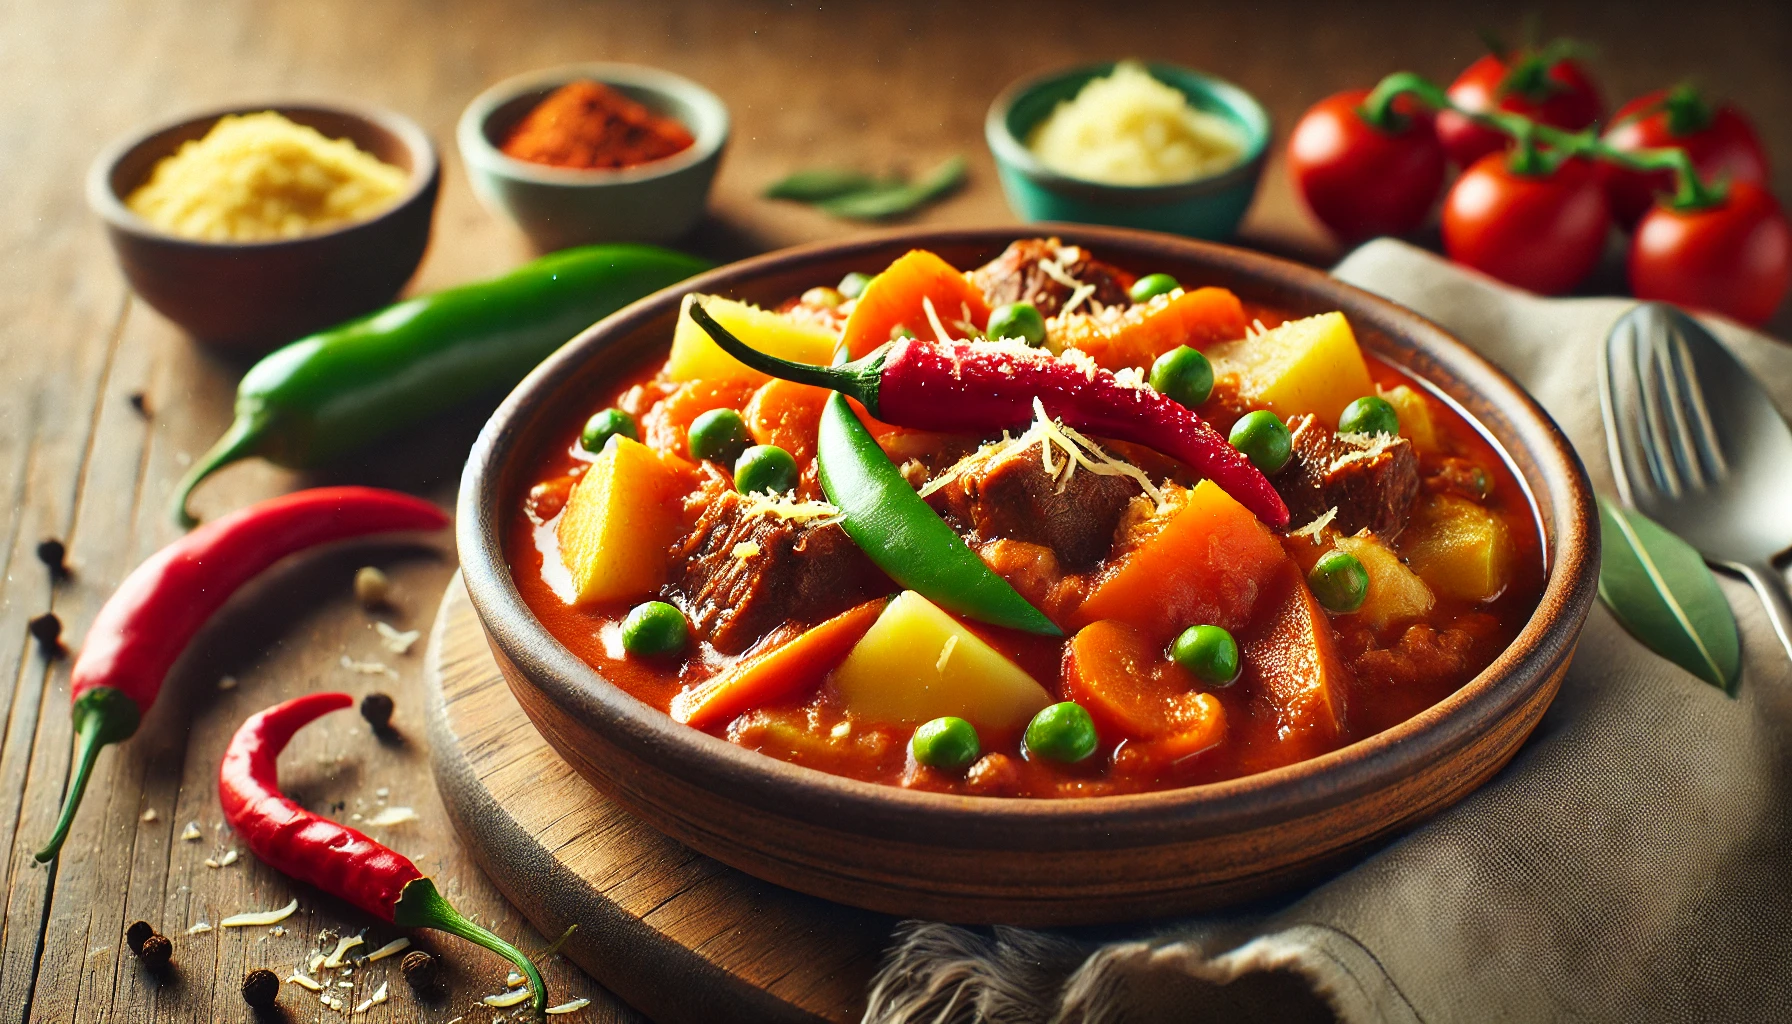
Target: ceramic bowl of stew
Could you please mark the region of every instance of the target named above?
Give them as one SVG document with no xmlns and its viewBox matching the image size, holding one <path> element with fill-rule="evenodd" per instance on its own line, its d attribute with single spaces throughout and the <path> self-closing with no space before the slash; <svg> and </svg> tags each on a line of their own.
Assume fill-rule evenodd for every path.
<svg viewBox="0 0 1792 1024">
<path fill-rule="evenodd" d="M 1121 229 L 1054 224 L 1047 232 L 1012 228 L 901 232 L 782 251 L 723 267 L 643 300 L 590 328 L 542 365 L 509 396 L 481 433 L 462 477 L 457 532 L 465 582 L 500 667 L 521 705 L 562 757 L 597 788 L 669 836 L 752 875 L 817 896 L 884 912 L 962 922 L 1064 925 L 1144 919 L 1222 907 L 1309 881 L 1462 798 L 1504 766 L 1535 726 L 1558 689 L 1595 595 L 1598 553 L 1596 508 L 1584 469 L 1557 425 L 1511 379 L 1438 327 L 1410 311 L 1305 266 L 1226 246 Z M 605 659 L 616 622 L 570 619 L 544 598 L 528 503 L 545 467 L 564 457 L 584 420 L 664 361 L 683 297 L 688 291 L 745 300 L 768 308 L 853 272 L 873 274 L 913 248 L 928 249 L 958 268 L 980 267 L 1016 240 L 1044 233 L 1133 274 L 1169 273 L 1184 285 L 1229 288 L 1256 319 L 1285 320 L 1341 310 L 1380 385 L 1408 385 L 1486 465 L 1526 569 L 1482 617 L 1497 642 L 1480 670 L 1404 706 L 1394 697 L 1363 698 L 1354 731 L 1325 752 L 1272 766 L 1222 759 L 1153 785 L 1102 787 L 1100 772 L 1037 775 L 1059 788 L 995 797 L 958 782 L 936 789 L 904 786 L 895 777 L 851 777 L 827 762 L 782 759 L 674 721 L 665 710 L 679 679 Z"/>
</svg>

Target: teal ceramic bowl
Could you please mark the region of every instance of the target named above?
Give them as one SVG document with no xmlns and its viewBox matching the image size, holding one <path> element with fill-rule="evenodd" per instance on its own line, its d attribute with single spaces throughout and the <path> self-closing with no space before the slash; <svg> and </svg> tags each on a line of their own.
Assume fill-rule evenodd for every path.
<svg viewBox="0 0 1792 1024">
<path fill-rule="evenodd" d="M 1195 108 L 1222 116 L 1238 128 L 1246 141 L 1242 162 L 1217 174 L 1168 185 L 1150 186 L 1111 185 L 1067 176 L 1044 166 L 1024 143 L 1028 135 L 1061 101 L 1071 99 L 1089 80 L 1112 73 L 1115 61 L 1058 71 L 1009 86 L 993 103 L 986 118 L 986 135 L 1009 206 L 1025 221 L 1063 221 L 1154 230 L 1219 241 L 1232 236 L 1251 201 L 1261 175 L 1272 131 L 1268 114 L 1250 94 L 1229 82 L 1175 65 L 1147 63 L 1152 76 L 1182 91 Z"/>
</svg>

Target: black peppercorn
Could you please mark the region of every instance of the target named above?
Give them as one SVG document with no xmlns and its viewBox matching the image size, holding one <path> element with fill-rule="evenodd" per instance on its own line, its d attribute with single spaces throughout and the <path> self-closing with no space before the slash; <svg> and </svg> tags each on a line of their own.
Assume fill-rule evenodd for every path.
<svg viewBox="0 0 1792 1024">
<path fill-rule="evenodd" d="M 60 578 L 69 574 L 66 562 L 67 550 L 65 544 L 59 539 L 52 537 L 41 540 L 36 547 L 37 558 L 50 570 L 53 577 Z"/>
<path fill-rule="evenodd" d="M 134 410 L 139 414 L 147 418 L 150 414 L 146 393 L 139 391 L 134 391 L 129 396 L 129 401 Z"/>
<path fill-rule="evenodd" d="M 172 946 L 168 937 L 158 934 L 152 934 L 144 940 L 140 956 L 145 966 L 151 970 L 159 972 L 169 965 L 172 954 Z"/>
<path fill-rule="evenodd" d="M 394 701 L 390 696 L 382 692 L 374 692 L 365 695 L 360 705 L 360 713 L 376 731 L 384 732 L 390 728 L 390 722 L 394 708 Z"/>
<path fill-rule="evenodd" d="M 436 957 L 422 950 L 414 950 L 405 956 L 401 963 L 401 971 L 405 979 L 415 992 L 425 992 L 433 988 L 438 980 L 439 970 L 439 962 Z"/>
<path fill-rule="evenodd" d="M 141 956 L 145 941 L 155 933 L 154 928 L 145 921 L 140 920 L 129 926 L 125 934 L 126 942 L 132 953 Z"/>
<path fill-rule="evenodd" d="M 243 978 L 241 989 L 244 1000 L 250 1007 L 258 1009 L 269 1009 L 275 1005 L 279 993 L 280 981 L 274 972 L 265 968 L 258 968 L 248 972 Z"/>
<path fill-rule="evenodd" d="M 47 612 L 29 620 L 28 630 L 41 646 L 47 656 L 56 656 L 63 652 L 60 640 L 62 625 L 55 613 Z"/>
</svg>

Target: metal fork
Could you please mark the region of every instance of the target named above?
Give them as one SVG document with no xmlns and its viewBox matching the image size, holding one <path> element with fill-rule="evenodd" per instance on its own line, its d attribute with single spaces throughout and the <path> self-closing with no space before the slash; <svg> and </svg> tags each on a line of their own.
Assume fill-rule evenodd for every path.
<svg viewBox="0 0 1792 1024">
<path fill-rule="evenodd" d="M 1792 545 L 1792 430 L 1758 380 L 1696 320 L 1670 305 L 1645 302 L 1622 316 L 1608 335 L 1600 383 L 1600 400 L 1613 470 L 1623 500 L 1693 545 L 1709 563 L 1741 574 L 1759 594 L 1780 641 L 1792 658 L 1792 598 L 1774 559 Z"/>
</svg>

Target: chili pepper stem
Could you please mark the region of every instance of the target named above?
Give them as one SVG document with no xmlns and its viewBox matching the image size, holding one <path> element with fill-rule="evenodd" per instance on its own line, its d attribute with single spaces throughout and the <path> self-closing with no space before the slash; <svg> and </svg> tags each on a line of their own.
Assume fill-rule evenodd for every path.
<svg viewBox="0 0 1792 1024">
<path fill-rule="evenodd" d="M 57 856 L 67 837 L 101 749 L 105 746 L 126 739 L 135 732 L 141 718 L 135 703 L 121 691 L 111 687 L 100 686 L 88 691 L 74 706 L 76 757 L 74 769 L 56 825 L 48 841 L 34 856 L 39 863 L 47 863 Z"/>
<path fill-rule="evenodd" d="M 689 315 L 724 351 L 749 367 L 778 378 L 840 392 L 864 405 L 874 418 L 878 415 L 879 378 L 886 350 L 882 347 L 859 360 L 823 366 L 786 360 L 754 349 L 723 327 L 693 298 L 688 307 Z"/>
<path fill-rule="evenodd" d="M 428 927 L 454 934 L 484 947 L 506 958 L 526 976 L 532 989 L 531 1007 L 538 1019 L 545 1019 L 547 1000 L 545 984 L 536 966 L 522 951 L 488 930 L 467 919 L 448 903 L 429 877 L 415 878 L 405 886 L 393 914 L 394 923 L 404 927 Z"/>
<path fill-rule="evenodd" d="M 270 419 L 266 414 L 243 415 L 239 414 L 226 432 L 187 472 L 176 487 L 172 508 L 173 519 L 183 528 L 191 529 L 199 522 L 188 510 L 189 497 L 197 485 L 222 466 L 252 455 L 262 440 Z"/>
</svg>

